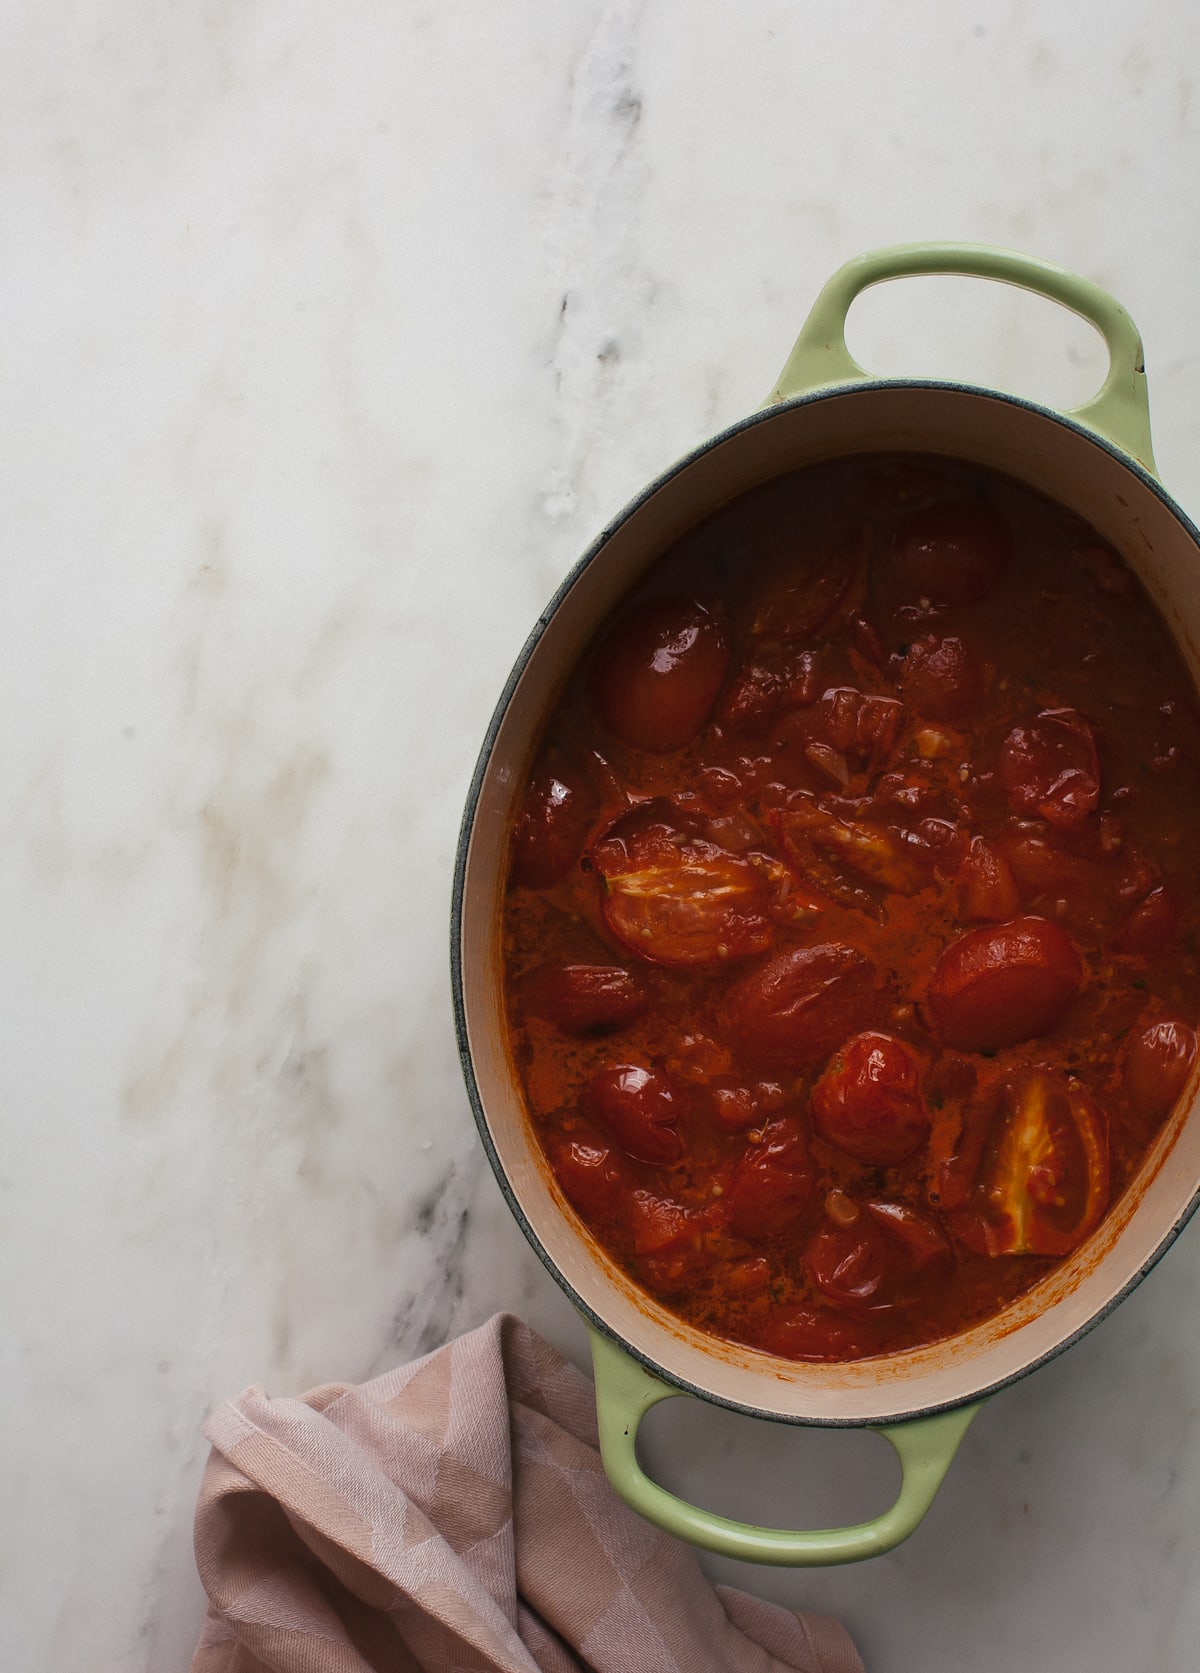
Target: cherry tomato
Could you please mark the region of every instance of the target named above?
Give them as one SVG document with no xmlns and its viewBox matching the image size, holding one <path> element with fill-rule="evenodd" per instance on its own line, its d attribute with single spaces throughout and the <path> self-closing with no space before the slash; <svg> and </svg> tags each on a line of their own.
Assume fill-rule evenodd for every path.
<svg viewBox="0 0 1200 1673">
<path fill-rule="evenodd" d="M 625 1171 L 621 1160 L 605 1142 L 590 1134 L 579 1132 L 561 1140 L 551 1151 L 551 1160 L 554 1173 L 567 1199 L 579 1212 L 592 1219 L 598 1219 L 611 1214 L 618 1205 L 626 1188 Z"/>
<path fill-rule="evenodd" d="M 814 1179 L 812 1163 L 799 1123 L 793 1118 L 782 1118 L 765 1127 L 760 1143 L 752 1144 L 736 1164 L 724 1197 L 729 1226 L 737 1235 L 751 1241 L 770 1236 L 794 1226 L 810 1202 Z"/>
<path fill-rule="evenodd" d="M 713 1086 L 711 1094 L 714 1114 L 722 1127 L 729 1131 L 743 1131 L 760 1125 L 786 1102 L 786 1093 L 780 1083 L 763 1081 L 751 1086 Z"/>
<path fill-rule="evenodd" d="M 1020 910 L 1020 898 L 1012 871 L 1002 853 L 983 838 L 978 836 L 971 839 L 970 847 L 955 879 L 957 912 L 960 919 L 1001 922 L 1015 917 Z"/>
<path fill-rule="evenodd" d="M 629 1222 L 633 1246 L 643 1280 L 656 1290 L 669 1291 L 698 1273 L 708 1260 L 705 1238 L 711 1227 L 708 1217 L 669 1199 L 662 1199 L 645 1190 L 634 1190 L 629 1202 Z"/>
<path fill-rule="evenodd" d="M 1013 728 L 1002 745 L 998 763 L 998 778 L 1017 812 L 1045 819 L 1054 829 L 1068 835 L 1080 832 L 1097 806 L 1100 793 L 1100 775 L 1094 734 L 1086 720 L 1072 709 L 1042 711 L 1031 724 Z"/>
<path fill-rule="evenodd" d="M 599 1036 L 618 1030 L 642 1015 L 650 1001 L 647 990 L 639 979 L 617 966 L 546 962 L 524 973 L 514 985 L 519 1007 L 524 1013 L 548 1021 L 564 1034 L 575 1036 Z"/>
<path fill-rule="evenodd" d="M 542 762 L 533 775 L 516 822 L 512 861 L 513 881 L 532 888 L 547 888 L 562 881 L 579 862 L 596 808 L 596 798 L 582 770 L 574 764 Z"/>
<path fill-rule="evenodd" d="M 1150 891 L 1128 917 L 1117 939 L 1117 945 L 1121 951 L 1149 958 L 1157 958 L 1166 952 L 1175 938 L 1183 917 L 1184 905 L 1180 897 L 1169 887 L 1162 885 Z"/>
<path fill-rule="evenodd" d="M 734 1048 L 745 1062 L 802 1070 L 818 1063 L 867 1018 L 874 994 L 876 972 L 873 962 L 857 949 L 842 942 L 790 949 L 766 961 L 733 988 L 726 1002 L 726 1022 Z"/>
<path fill-rule="evenodd" d="M 848 1318 L 833 1309 L 801 1304 L 771 1311 L 758 1333 L 755 1345 L 764 1351 L 785 1359 L 815 1362 L 833 1362 L 860 1359 L 877 1351 L 865 1320 Z"/>
<path fill-rule="evenodd" d="M 869 1166 L 892 1166 L 904 1160 L 929 1139 L 931 1121 L 921 1097 L 919 1065 L 909 1048 L 889 1035 L 867 1031 L 854 1037 L 834 1056 L 812 1092 L 813 1128 L 823 1139 Z"/>
<path fill-rule="evenodd" d="M 932 1216 L 907 1204 L 879 1201 L 856 1203 L 845 1197 L 836 1221 L 828 1217 L 810 1241 L 805 1252 L 806 1269 L 817 1288 L 838 1305 L 854 1311 L 877 1311 L 916 1300 L 922 1281 L 947 1273 L 955 1262 L 947 1236 Z"/>
<path fill-rule="evenodd" d="M 623 817 L 592 850 L 592 859 L 604 882 L 602 913 L 608 928 L 626 947 L 643 959 L 668 965 L 687 966 L 733 960 L 766 951 L 774 935 L 766 912 L 772 888 L 765 869 L 689 832 L 666 803 L 650 803 Z"/>
<path fill-rule="evenodd" d="M 1158 1121 L 1170 1111 L 1184 1090 L 1197 1050 L 1196 1034 L 1192 1027 L 1176 1019 L 1164 1019 L 1144 1027 L 1130 1041 L 1124 1067 L 1125 1085 L 1134 1108 L 1143 1119 Z"/>
<path fill-rule="evenodd" d="M 903 719 L 903 705 L 895 699 L 863 693 L 852 687 L 836 687 L 824 692 L 814 712 L 814 728 L 819 729 L 828 743 L 845 754 L 857 756 L 876 768 L 884 763 L 893 748 Z"/>
<path fill-rule="evenodd" d="M 942 1200 L 951 1207 L 954 1230 L 970 1250 L 991 1256 L 1029 1254 L 1060 1257 L 1069 1253 L 1097 1226 L 1109 1201 L 1110 1173 L 1104 1116 L 1082 1085 L 1042 1066 L 1019 1068 L 1002 1079 L 968 1117 L 960 1152 L 944 1170 Z"/>
<path fill-rule="evenodd" d="M 583 1092 L 584 1108 L 603 1128 L 610 1132 L 624 1151 L 634 1159 L 651 1164 L 671 1164 L 681 1159 L 684 1144 L 676 1127 L 683 1113 L 683 1099 L 664 1074 L 638 1065 L 614 1064 L 597 1070 Z"/>
<path fill-rule="evenodd" d="M 939 1035 L 945 1043 L 965 1051 L 990 1051 L 1046 1033 L 1057 1022 L 1078 995 L 1084 978 L 1081 961 L 1072 941 L 1058 925 L 1038 917 L 1022 917 L 1003 924 L 971 930 L 949 945 L 938 960 L 928 990 L 929 1006 Z"/>
<path fill-rule="evenodd" d="M 637 748 L 663 753 L 683 747 L 697 734 L 707 718 L 725 678 L 730 654 L 719 622 L 698 603 L 671 600 L 650 604 L 617 622 L 601 644 L 592 671 L 591 695 L 602 720 L 617 737 Z"/>
<path fill-rule="evenodd" d="M 757 610 L 753 629 L 756 634 L 774 638 L 790 639 L 803 638 L 825 623 L 847 596 L 865 569 L 867 550 L 866 531 L 857 529 L 844 537 L 826 557 L 811 555 L 793 565 L 791 573 L 800 577 L 773 589 Z"/>
<path fill-rule="evenodd" d="M 816 653 L 810 650 L 788 653 L 774 652 L 765 646 L 749 658 L 730 680 L 718 704 L 717 719 L 722 726 L 735 733 L 750 735 L 761 734 L 782 711 L 807 707 L 815 703 L 822 689 Z"/>
<path fill-rule="evenodd" d="M 1011 546 L 1008 532 L 998 513 L 981 501 L 965 499 L 936 503 L 910 515 L 900 529 L 893 557 L 895 575 L 911 593 L 944 605 L 971 603 L 986 597 L 999 584 L 1009 559 Z"/>
<path fill-rule="evenodd" d="M 975 657 L 960 638 L 926 635 L 912 643 L 899 668 L 899 681 L 905 704 L 921 716 L 931 719 L 954 722 L 966 719 L 977 706 L 984 690 L 983 673 Z"/>
</svg>

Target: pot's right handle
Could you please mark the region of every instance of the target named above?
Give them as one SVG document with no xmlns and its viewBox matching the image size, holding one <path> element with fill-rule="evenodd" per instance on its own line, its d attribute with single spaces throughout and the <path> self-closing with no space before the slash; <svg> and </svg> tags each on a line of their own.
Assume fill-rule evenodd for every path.
<svg viewBox="0 0 1200 1673">
<path fill-rule="evenodd" d="M 663 1530 L 705 1550 L 749 1562 L 798 1567 L 837 1565 L 861 1560 L 890 1551 L 913 1532 L 929 1508 L 971 1420 L 980 1408 L 977 1403 L 887 1426 L 874 1426 L 896 1451 L 902 1466 L 901 1492 L 891 1507 L 871 1521 L 843 1528 L 798 1531 L 747 1525 L 690 1504 L 653 1482 L 642 1470 L 635 1451 L 639 1421 L 656 1403 L 685 1393 L 649 1373 L 611 1340 L 589 1325 L 595 1376 L 600 1448 L 605 1471 L 613 1488 L 640 1515 Z"/>
<path fill-rule="evenodd" d="M 1132 456 L 1153 474 L 1157 473 L 1152 451 L 1148 399 L 1141 339 L 1133 320 L 1113 297 L 1093 282 L 1051 263 L 1016 252 L 985 245 L 938 242 L 889 247 L 854 258 L 834 274 L 818 296 L 767 404 L 791 398 L 825 385 L 866 380 L 872 376 L 851 357 L 845 341 L 845 318 L 854 299 L 869 286 L 899 277 L 927 275 L 975 276 L 1011 284 L 1060 303 L 1090 323 L 1104 338 L 1110 357 L 1109 375 L 1095 397 L 1066 415 Z"/>
</svg>

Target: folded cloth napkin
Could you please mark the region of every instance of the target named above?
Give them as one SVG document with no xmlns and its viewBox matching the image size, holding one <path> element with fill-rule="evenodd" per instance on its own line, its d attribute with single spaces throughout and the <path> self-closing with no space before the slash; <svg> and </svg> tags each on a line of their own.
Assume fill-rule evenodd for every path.
<svg viewBox="0 0 1200 1673">
<path fill-rule="evenodd" d="M 271 1398 L 255 1386 L 218 1409 L 204 1429 L 214 1448 L 201 1487 L 195 1526 L 196 1557 L 210 1606 L 191 1673 L 601 1673 L 861 1673 L 864 1667 L 843 1627 L 825 1615 L 797 1614 L 705 1580 L 689 1547 L 653 1529 L 620 1501 L 606 1482 L 597 1449 L 593 1388 L 585 1378 L 513 1315 L 498 1315 L 474 1332 L 362 1386 L 325 1385 L 300 1398 Z"/>
</svg>

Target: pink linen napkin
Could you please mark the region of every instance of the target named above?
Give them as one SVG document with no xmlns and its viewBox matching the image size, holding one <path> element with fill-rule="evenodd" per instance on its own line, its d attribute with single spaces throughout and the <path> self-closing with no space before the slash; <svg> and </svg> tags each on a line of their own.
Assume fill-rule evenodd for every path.
<svg viewBox="0 0 1200 1673">
<path fill-rule="evenodd" d="M 597 1452 L 593 1389 L 586 1379 L 513 1315 L 498 1315 L 474 1332 L 362 1386 L 325 1385 L 300 1398 L 271 1398 L 256 1386 L 218 1408 L 204 1430 L 214 1447 L 202 1482 L 195 1523 L 196 1557 L 210 1605 L 191 1673 L 623 1673 L 865 1673 L 845 1629 L 829 1617 L 797 1614 L 705 1580 L 690 1548 L 652 1528 L 623 1504 L 608 1485 Z"/>
</svg>

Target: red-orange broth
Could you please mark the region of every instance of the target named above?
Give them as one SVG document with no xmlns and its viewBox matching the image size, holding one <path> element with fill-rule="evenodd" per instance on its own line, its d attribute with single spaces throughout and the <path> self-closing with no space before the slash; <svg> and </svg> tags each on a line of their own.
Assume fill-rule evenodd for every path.
<svg viewBox="0 0 1200 1673">
<path fill-rule="evenodd" d="M 813 466 L 743 495 L 667 550 L 599 631 L 546 722 L 513 835 L 505 913 L 505 984 L 511 1051 L 534 1129 L 565 1196 L 595 1238 L 630 1275 L 681 1317 L 710 1333 L 795 1359 L 853 1359 L 938 1340 L 997 1312 L 1088 1238 L 1129 1181 L 1189 1076 L 1200 1005 L 1196 905 L 1200 722 L 1193 686 L 1168 631 L 1125 562 L 1073 514 L 1005 478 L 939 457 L 876 454 Z"/>
</svg>

